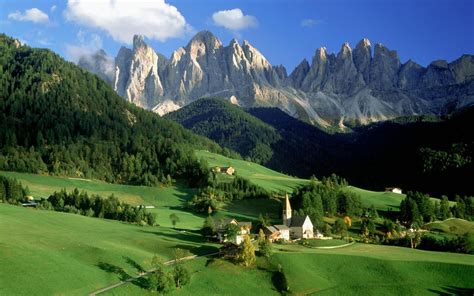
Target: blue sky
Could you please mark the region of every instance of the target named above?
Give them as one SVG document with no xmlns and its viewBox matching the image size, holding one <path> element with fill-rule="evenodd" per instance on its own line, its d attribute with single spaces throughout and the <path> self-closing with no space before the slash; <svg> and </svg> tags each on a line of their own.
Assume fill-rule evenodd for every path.
<svg viewBox="0 0 474 296">
<path fill-rule="evenodd" d="M 434 59 L 454 60 L 464 53 L 474 54 L 474 1 L 466 0 L 263 0 L 236 1 L 232 0 L 90 0 L 44 1 L 2 0 L 0 4 L 0 31 L 24 41 L 33 47 L 46 47 L 71 60 L 77 59 L 77 55 L 103 47 L 109 55 L 115 56 L 121 46 L 130 46 L 132 33 L 145 34 L 148 42 L 159 52 L 168 57 L 178 46 L 184 46 L 197 31 L 210 30 L 226 44 L 235 37 L 240 41 L 246 39 L 263 53 L 272 64 L 284 64 L 289 72 L 304 58 L 311 60 L 317 47 L 325 46 L 331 52 L 338 52 L 343 42 L 349 42 L 353 47 L 361 39 L 367 37 L 373 45 L 379 42 L 398 52 L 402 62 L 411 59 L 425 66 Z"/>
</svg>

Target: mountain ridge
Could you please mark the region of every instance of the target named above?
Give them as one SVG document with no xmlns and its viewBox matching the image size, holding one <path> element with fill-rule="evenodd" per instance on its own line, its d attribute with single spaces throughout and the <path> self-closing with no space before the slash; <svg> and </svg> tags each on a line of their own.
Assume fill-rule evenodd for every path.
<svg viewBox="0 0 474 296">
<path fill-rule="evenodd" d="M 474 56 L 466 54 L 451 62 L 437 60 L 424 67 L 410 60 L 402 64 L 396 52 L 377 42 L 373 49 L 370 41 L 364 38 L 352 49 L 347 42 L 342 45 L 338 54 L 330 53 L 323 46 L 317 49 L 311 63 L 305 59 L 288 75 L 284 66 L 272 66 L 262 53 L 245 40 L 240 44 L 235 38 L 226 46 L 210 31 L 200 31 L 185 46 L 178 48 L 168 58 L 156 52 L 146 44 L 143 37 L 135 35 L 133 49 L 121 48 L 114 62 L 115 76 L 109 78 L 118 94 L 141 107 L 154 110 L 162 115 L 203 97 L 222 97 L 242 107 L 278 107 L 294 117 L 325 127 L 337 126 L 342 130 L 348 126 L 392 119 L 400 116 L 430 114 L 445 114 L 474 104 Z M 91 67 L 90 63 L 80 63 L 81 66 L 101 76 L 107 76 L 101 69 L 106 67 Z M 98 66 L 103 63 L 96 53 Z"/>
</svg>

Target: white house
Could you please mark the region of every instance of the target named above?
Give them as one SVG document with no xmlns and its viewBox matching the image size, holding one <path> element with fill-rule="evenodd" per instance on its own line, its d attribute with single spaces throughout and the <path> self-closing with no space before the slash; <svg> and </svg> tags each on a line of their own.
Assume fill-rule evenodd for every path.
<svg viewBox="0 0 474 296">
<path fill-rule="evenodd" d="M 390 188 L 386 188 L 385 191 L 387 192 L 391 192 L 399 194 L 402 194 L 402 189 L 395 187 L 388 187 Z"/>
<path fill-rule="evenodd" d="M 245 236 L 249 235 L 252 227 L 252 223 L 250 222 L 239 222 L 235 219 L 231 218 L 227 218 L 216 222 L 216 225 L 217 237 L 220 242 L 227 242 L 228 240 L 227 236 L 226 235 L 226 229 L 227 225 L 232 224 L 239 226 L 239 230 L 236 236 L 235 240 L 235 244 L 240 245 L 243 241 Z"/>
<path fill-rule="evenodd" d="M 281 240 L 289 240 L 290 238 L 290 229 L 285 225 L 271 225 L 273 226 L 268 226 L 264 228 L 264 232 L 267 237 L 272 241 L 283 239 Z"/>
</svg>

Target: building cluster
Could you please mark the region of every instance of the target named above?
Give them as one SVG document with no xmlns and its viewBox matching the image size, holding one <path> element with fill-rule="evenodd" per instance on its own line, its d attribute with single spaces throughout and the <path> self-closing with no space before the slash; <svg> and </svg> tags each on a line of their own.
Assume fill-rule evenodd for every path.
<svg viewBox="0 0 474 296">
<path fill-rule="evenodd" d="M 293 216 L 291 205 L 288 196 L 286 194 L 283 208 L 282 219 L 282 224 L 266 226 L 264 229 L 264 234 L 272 241 L 283 240 L 285 241 L 301 239 L 322 238 L 322 234 L 317 231 L 315 234 L 313 223 L 308 215 L 300 216 Z M 249 235 L 252 228 L 252 222 L 241 222 L 231 218 L 227 218 L 216 222 L 216 227 L 217 237 L 220 242 L 227 242 L 228 240 L 226 234 L 229 223 L 238 226 L 238 232 L 235 238 L 235 244 L 238 245 L 243 242 L 245 236 Z"/>
</svg>

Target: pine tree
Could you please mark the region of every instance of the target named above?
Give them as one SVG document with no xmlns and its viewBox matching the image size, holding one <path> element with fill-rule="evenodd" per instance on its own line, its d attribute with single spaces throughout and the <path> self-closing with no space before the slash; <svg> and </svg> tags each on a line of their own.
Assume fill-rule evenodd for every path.
<svg viewBox="0 0 474 296">
<path fill-rule="evenodd" d="M 440 204 L 440 214 L 439 218 L 442 220 L 449 218 L 450 211 L 449 208 L 449 201 L 447 197 L 443 195 Z"/>
<path fill-rule="evenodd" d="M 202 234 L 207 237 L 212 236 L 215 232 L 215 223 L 213 218 L 209 215 L 205 220 L 203 226 L 203 227 L 201 230 Z"/>
<path fill-rule="evenodd" d="M 237 259 L 240 263 L 241 264 L 246 267 L 250 266 L 254 264 L 256 260 L 255 252 L 255 248 L 250 240 L 249 236 L 245 236 L 243 241 L 239 249 L 239 253 L 238 254 Z"/>
</svg>

